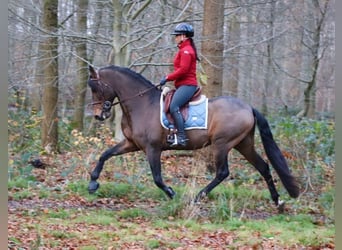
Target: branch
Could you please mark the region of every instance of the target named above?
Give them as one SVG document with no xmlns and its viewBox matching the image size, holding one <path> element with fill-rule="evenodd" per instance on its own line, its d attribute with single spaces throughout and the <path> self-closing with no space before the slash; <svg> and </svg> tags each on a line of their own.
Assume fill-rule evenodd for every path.
<svg viewBox="0 0 342 250">
<path fill-rule="evenodd" d="M 87 60 L 82 57 L 81 57 L 74 52 L 72 50 L 70 53 L 77 58 L 81 60 L 89 65 L 93 66 L 95 69 L 96 66 L 91 63 L 91 62 Z"/>
<path fill-rule="evenodd" d="M 131 19 L 131 20 L 135 20 L 139 15 L 152 1 L 153 0 L 149 0 L 145 2 L 133 15 Z"/>
<path fill-rule="evenodd" d="M 295 76 L 294 76 L 286 71 L 282 69 L 282 68 L 272 57 L 272 62 L 276 65 L 278 69 L 286 75 L 291 78 L 299 81 L 303 83 L 309 84 L 312 81 L 307 81 L 299 78 Z"/>
<path fill-rule="evenodd" d="M 289 30 L 291 28 L 286 28 L 286 29 L 271 37 L 267 37 L 261 40 L 254 42 L 242 44 L 238 44 L 235 46 L 230 48 L 223 51 L 223 53 L 226 53 L 234 50 L 238 48 L 249 46 L 254 46 L 263 43 L 268 42 L 272 40 L 281 36 Z"/>
<path fill-rule="evenodd" d="M 59 26 L 65 28 L 63 26 L 65 22 L 66 22 L 77 12 L 75 11 L 73 12 L 66 17 L 59 25 Z"/>
<path fill-rule="evenodd" d="M 77 39 L 81 39 L 86 40 L 90 42 L 93 42 L 97 44 L 108 46 L 112 47 L 112 44 L 109 42 L 104 42 L 97 40 L 97 39 L 85 36 L 68 34 L 60 34 L 48 31 L 29 21 L 23 18 L 13 11 L 14 10 L 9 9 L 10 14 L 11 13 L 18 18 L 21 22 L 26 23 L 30 26 L 41 32 L 46 35 L 54 37 L 57 37 L 62 36 L 68 38 Z M 59 27 L 62 27 L 60 24 Z M 101 36 L 96 36 L 99 37 Z"/>
</svg>

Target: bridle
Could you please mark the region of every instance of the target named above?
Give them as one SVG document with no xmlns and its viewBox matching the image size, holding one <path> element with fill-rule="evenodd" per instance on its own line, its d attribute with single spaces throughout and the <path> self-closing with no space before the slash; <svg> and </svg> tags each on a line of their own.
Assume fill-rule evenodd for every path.
<svg viewBox="0 0 342 250">
<path fill-rule="evenodd" d="M 152 86 L 142 91 L 140 91 L 136 94 L 132 96 L 119 100 L 115 102 L 107 101 L 101 102 L 103 101 L 93 102 L 88 104 L 88 106 L 91 105 L 97 105 L 103 103 L 102 107 L 102 111 L 105 112 L 109 112 L 111 108 L 111 107 L 126 101 L 133 99 L 137 97 L 142 96 L 146 93 L 155 88 L 162 86 L 159 84 Z M 98 83 L 102 83 L 101 82 L 99 78 L 90 78 L 90 80 L 94 81 L 98 81 Z M 109 84 L 105 83 L 106 86 L 109 86 L 107 85 Z"/>
</svg>

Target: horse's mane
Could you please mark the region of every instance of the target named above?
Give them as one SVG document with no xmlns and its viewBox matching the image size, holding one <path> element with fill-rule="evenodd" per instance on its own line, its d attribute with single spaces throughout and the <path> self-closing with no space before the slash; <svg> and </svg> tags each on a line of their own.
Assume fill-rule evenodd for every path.
<svg viewBox="0 0 342 250">
<path fill-rule="evenodd" d="M 140 74 L 126 67 L 122 67 L 113 65 L 109 65 L 111 66 L 108 66 L 101 69 L 109 69 L 114 71 L 118 71 L 126 75 L 128 75 L 134 79 L 142 83 L 148 87 L 154 86 L 152 83 L 143 76 Z"/>
</svg>

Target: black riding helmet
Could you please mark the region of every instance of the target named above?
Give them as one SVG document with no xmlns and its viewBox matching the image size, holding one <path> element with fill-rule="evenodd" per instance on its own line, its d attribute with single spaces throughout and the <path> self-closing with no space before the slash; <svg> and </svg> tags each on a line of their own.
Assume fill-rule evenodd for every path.
<svg viewBox="0 0 342 250">
<path fill-rule="evenodd" d="M 188 37 L 193 37 L 194 35 L 194 30 L 192 26 L 192 25 L 185 23 L 179 23 L 175 28 L 173 32 L 172 31 L 171 35 L 179 35 L 184 34 Z"/>
</svg>

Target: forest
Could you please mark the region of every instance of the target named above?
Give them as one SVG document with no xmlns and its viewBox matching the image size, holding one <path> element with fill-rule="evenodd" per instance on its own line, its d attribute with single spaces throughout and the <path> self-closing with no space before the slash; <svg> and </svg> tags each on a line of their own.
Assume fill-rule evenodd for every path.
<svg viewBox="0 0 342 250">
<path fill-rule="evenodd" d="M 334 210 L 335 196 L 335 9 L 333 0 L 169 0 L 30 0 L 9 0 L 8 8 L 8 249 L 334 249 L 335 236 Z M 150 169 L 143 153 L 137 152 L 111 158 L 105 165 L 101 178 L 101 188 L 94 194 L 89 194 L 87 188 L 90 173 L 103 152 L 123 139 L 120 123 L 122 114 L 120 106 L 116 106 L 110 119 L 98 122 L 93 116 L 91 91 L 87 84 L 89 64 L 97 69 L 110 65 L 127 67 L 157 85 L 162 77 L 173 70 L 173 61 L 177 48 L 171 32 L 182 21 L 194 26 L 194 39 L 200 60 L 197 64 L 197 79 L 204 94 L 210 97 L 225 95 L 237 97 L 262 112 L 270 123 L 273 135 L 300 184 L 300 196 L 296 199 L 289 197 L 275 172 L 273 176 L 277 187 L 286 205 L 284 213 L 279 214 L 272 202 L 262 177 L 238 152 L 232 151 L 228 156 L 231 175 L 198 205 L 191 202 L 198 190 L 206 185 L 215 174 L 210 167 L 210 147 L 193 151 L 171 150 L 162 153 L 162 168 L 165 181 L 175 187 L 177 197 L 171 201 L 154 185 Z M 266 158 L 260 139 L 256 136 L 257 150 Z"/>
</svg>

